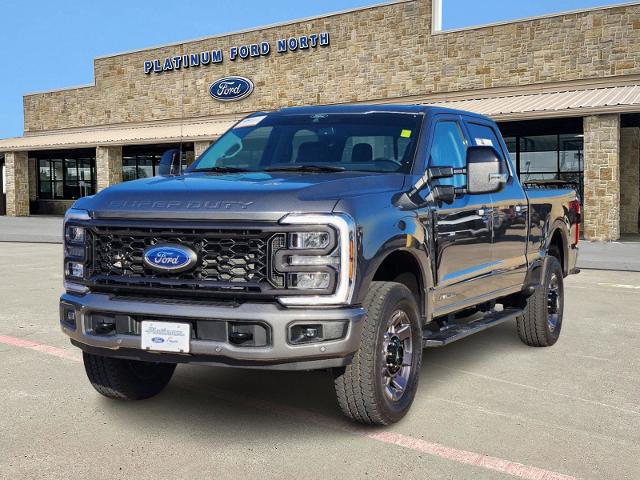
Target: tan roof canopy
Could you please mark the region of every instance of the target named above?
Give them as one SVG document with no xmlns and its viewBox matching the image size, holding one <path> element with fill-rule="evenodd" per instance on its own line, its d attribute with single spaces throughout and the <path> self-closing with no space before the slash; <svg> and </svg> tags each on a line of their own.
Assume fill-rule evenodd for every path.
<svg viewBox="0 0 640 480">
<path fill-rule="evenodd" d="M 114 145 L 141 144 L 187 141 L 208 140 L 218 137 L 233 125 L 238 119 L 228 119 L 222 120 L 206 120 L 167 124 L 148 124 L 68 130 L 26 135 L 21 137 L 0 140 L 0 151 L 14 151 L 48 149 L 77 148 Z"/>
<path fill-rule="evenodd" d="M 523 94 L 508 94 L 488 96 L 484 98 L 466 98 L 453 100 L 435 99 L 423 99 L 420 103 L 470 111 L 489 116 L 498 121 L 571 116 L 577 116 L 610 113 L 640 112 L 640 85 L 593 87 L 560 91 Z M 27 134 L 23 137 L 0 140 L 0 151 L 10 151 L 94 147 L 98 145 L 117 145 L 163 143 L 183 141 L 212 140 L 221 135 L 240 118 L 226 116 L 218 119 L 196 120 L 182 122 L 146 124 L 79 129 L 33 134 Z"/>
<path fill-rule="evenodd" d="M 464 99 L 460 100 L 424 102 L 428 104 L 469 111 L 489 116 L 498 121 L 567 116 L 578 116 L 609 113 L 640 112 L 640 85 L 621 86 L 581 89 L 530 94 L 516 94 L 475 99 Z"/>
</svg>

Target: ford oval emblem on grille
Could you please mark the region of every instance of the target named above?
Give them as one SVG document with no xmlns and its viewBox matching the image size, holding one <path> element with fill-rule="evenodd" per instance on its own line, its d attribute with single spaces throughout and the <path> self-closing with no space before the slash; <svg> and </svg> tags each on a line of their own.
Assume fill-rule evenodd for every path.
<svg viewBox="0 0 640 480">
<path fill-rule="evenodd" d="M 240 100 L 247 97 L 253 92 L 254 86 L 253 82 L 247 78 L 234 76 L 232 77 L 225 77 L 218 80 L 211 85 L 209 90 L 212 97 L 217 100 L 225 102 Z"/>
<path fill-rule="evenodd" d="M 187 270 L 195 265 L 197 261 L 197 254 L 191 249 L 182 245 L 172 244 L 165 244 L 150 247 L 145 250 L 143 255 L 144 263 L 153 269 L 162 272 L 173 272 L 177 273 Z"/>
</svg>

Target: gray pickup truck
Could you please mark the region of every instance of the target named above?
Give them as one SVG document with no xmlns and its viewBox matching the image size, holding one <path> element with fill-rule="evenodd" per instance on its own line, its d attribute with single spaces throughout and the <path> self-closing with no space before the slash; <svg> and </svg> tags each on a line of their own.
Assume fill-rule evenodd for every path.
<svg viewBox="0 0 640 480">
<path fill-rule="evenodd" d="M 160 176 L 121 184 L 77 201 L 65 217 L 64 287 L 60 303 L 61 328 L 83 352 L 87 376 L 98 392 L 114 399 L 145 399 L 160 393 L 169 382 L 178 363 L 288 370 L 326 369 L 333 374 L 338 402 L 344 413 L 356 422 L 386 425 L 404 417 L 416 394 L 424 347 L 439 347 L 505 321 L 515 321 L 521 341 L 534 347 L 551 346 L 559 339 L 564 309 L 563 278 L 576 271 L 581 206 L 574 189 L 522 188 L 496 123 L 479 115 L 433 107 L 388 105 L 290 108 L 251 115 L 235 125 L 185 170 L 177 151 L 163 156 Z"/>
</svg>

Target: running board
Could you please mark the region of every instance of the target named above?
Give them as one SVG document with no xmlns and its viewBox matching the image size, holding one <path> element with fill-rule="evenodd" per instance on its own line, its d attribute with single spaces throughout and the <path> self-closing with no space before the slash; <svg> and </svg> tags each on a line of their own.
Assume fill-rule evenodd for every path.
<svg viewBox="0 0 640 480">
<path fill-rule="evenodd" d="M 502 311 L 489 313 L 479 319 L 465 324 L 453 324 L 436 332 L 430 331 L 426 328 L 423 332 L 423 347 L 441 347 L 497 325 L 514 319 L 522 314 L 524 310 L 518 309 L 510 308 Z"/>
</svg>

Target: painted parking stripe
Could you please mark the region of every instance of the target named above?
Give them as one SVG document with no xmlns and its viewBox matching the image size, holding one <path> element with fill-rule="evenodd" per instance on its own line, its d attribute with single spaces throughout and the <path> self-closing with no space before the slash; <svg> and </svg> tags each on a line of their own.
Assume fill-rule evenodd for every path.
<svg viewBox="0 0 640 480">
<path fill-rule="evenodd" d="M 0 335 L 0 344 L 3 344 L 28 349 L 36 351 L 60 358 L 76 361 L 81 361 L 81 355 L 76 351 L 69 351 L 56 347 L 29 340 L 13 337 Z"/>
<path fill-rule="evenodd" d="M 254 400 L 232 392 L 215 390 L 211 393 L 224 400 L 246 405 L 289 417 L 294 417 L 320 426 L 343 431 L 380 442 L 460 463 L 530 480 L 577 480 L 575 477 L 540 468 L 519 463 L 508 460 L 445 446 L 441 444 L 430 442 L 387 430 L 373 430 L 369 428 L 339 423 L 334 419 L 302 409 L 260 400 Z M 9 336 L 0 335 L 0 344 L 33 350 L 60 358 L 81 362 L 81 356 L 59 348 L 32 341 Z M 194 392 L 201 394 L 204 392 L 193 387 Z"/>
<path fill-rule="evenodd" d="M 597 285 L 599 286 L 615 288 L 627 289 L 631 289 L 636 290 L 640 289 L 640 285 L 617 284 L 614 283 L 598 283 Z"/>
</svg>

